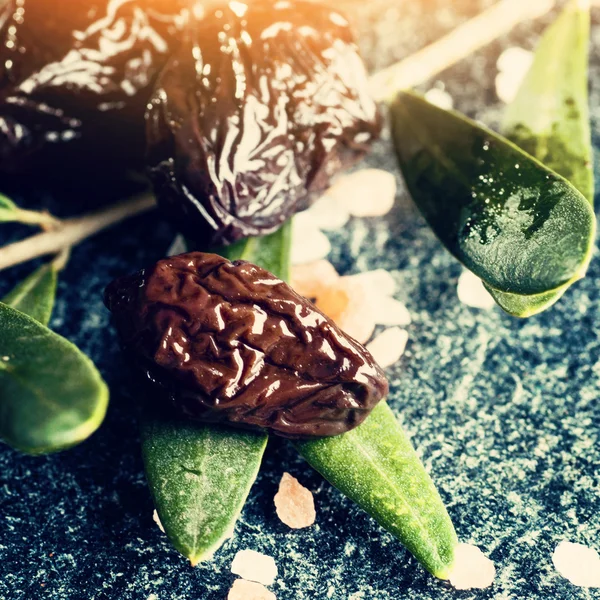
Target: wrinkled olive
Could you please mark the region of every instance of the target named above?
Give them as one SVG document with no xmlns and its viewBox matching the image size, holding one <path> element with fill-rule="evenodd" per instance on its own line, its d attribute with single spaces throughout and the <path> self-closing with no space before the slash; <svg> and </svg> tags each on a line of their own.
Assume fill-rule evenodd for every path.
<svg viewBox="0 0 600 600">
<path fill-rule="evenodd" d="M 145 144 L 144 113 L 158 72 L 165 62 L 184 25 L 187 0 L 7 0 L 0 3 L 0 171 L 15 172 L 55 169 L 62 175 L 75 173 L 79 166 L 104 170 L 112 163 L 122 169 L 124 163 L 143 163 Z"/>
<path fill-rule="evenodd" d="M 274 231 L 295 212 L 305 209 L 329 184 L 332 175 L 360 159 L 380 132 L 381 120 L 375 103 L 368 94 L 366 73 L 345 18 L 331 9 L 311 2 L 258 0 L 248 3 L 236 1 L 211 10 L 190 22 L 185 40 L 162 71 L 147 113 L 148 165 L 160 206 L 179 228 L 203 249 Z"/>
<path fill-rule="evenodd" d="M 112 313 L 126 354 L 141 372 L 161 404 L 194 419 L 265 430 L 287 437 L 300 438 L 341 434 L 359 425 L 388 391 L 388 384 L 382 371 L 365 348 L 344 333 L 309 301 L 296 293 L 285 283 L 263 269 L 245 261 L 231 262 L 217 255 L 195 252 L 165 259 L 138 274 L 116 280 L 106 289 L 105 302 Z"/>
</svg>

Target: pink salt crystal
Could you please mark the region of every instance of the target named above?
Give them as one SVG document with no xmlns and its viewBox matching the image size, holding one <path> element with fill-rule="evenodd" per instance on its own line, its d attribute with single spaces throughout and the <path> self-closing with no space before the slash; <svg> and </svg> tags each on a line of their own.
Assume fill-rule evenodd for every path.
<svg viewBox="0 0 600 600">
<path fill-rule="evenodd" d="M 370 343 L 366 347 L 378 364 L 383 368 L 389 367 L 397 362 L 404 353 L 408 339 L 408 333 L 404 330 L 397 327 L 392 327 L 384 331 L 379 335 Z"/>
<path fill-rule="evenodd" d="M 337 310 L 322 308 L 323 312 L 333 319 L 342 330 L 360 343 L 364 344 L 369 340 L 375 328 L 376 320 L 376 308 L 371 299 L 370 290 L 360 282 L 355 281 L 352 277 L 341 277 L 339 289 L 346 297 L 345 305 L 338 300 Z M 317 306 L 322 307 L 318 302 Z"/>
<path fill-rule="evenodd" d="M 396 180 L 393 174 L 379 169 L 364 169 L 339 178 L 327 192 L 327 196 L 333 198 L 352 215 L 356 217 L 371 217 L 382 216 L 388 213 L 393 206 L 396 194 Z"/>
<path fill-rule="evenodd" d="M 276 600 L 276 596 L 270 591 L 262 585 L 258 583 L 238 579 L 234 583 L 228 594 L 227 600 Z"/>
<path fill-rule="evenodd" d="M 301 265 L 294 265 L 291 270 L 291 286 L 297 292 L 307 298 L 316 298 L 323 293 L 325 288 L 335 284 L 339 281 L 339 276 L 333 265 L 325 259 Z"/>
<path fill-rule="evenodd" d="M 308 527 L 314 524 L 316 518 L 316 514 L 313 495 L 310 491 L 299 483 L 298 480 L 286 472 L 284 473 L 280 482 L 279 489 L 274 499 L 277 515 L 283 523 L 294 529 L 298 529 Z"/>
<path fill-rule="evenodd" d="M 237 553 L 231 565 L 231 572 L 245 579 L 267 585 L 273 584 L 277 576 L 278 569 L 273 558 L 253 550 L 242 550 Z"/>
<path fill-rule="evenodd" d="M 559 573 L 573 584 L 582 587 L 600 587 L 600 557 L 597 551 L 581 544 L 562 541 L 556 548 L 552 556 L 552 560 L 555 567 Z"/>
<path fill-rule="evenodd" d="M 455 562 L 449 578 L 451 584 L 458 590 L 479 589 L 483 589 L 492 585 L 495 577 L 495 567 L 492 561 L 485 556 L 478 547 L 470 544 L 460 543 L 455 550 Z"/>
</svg>

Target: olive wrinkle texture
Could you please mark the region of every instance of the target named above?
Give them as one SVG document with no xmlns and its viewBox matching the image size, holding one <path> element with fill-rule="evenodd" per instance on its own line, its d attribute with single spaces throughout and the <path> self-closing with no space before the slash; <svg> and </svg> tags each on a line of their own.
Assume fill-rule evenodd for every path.
<svg viewBox="0 0 600 600">
<path fill-rule="evenodd" d="M 292 438 L 306 438 L 337 435 L 357 427 L 389 390 L 385 376 L 366 349 L 344 333 L 309 301 L 295 293 L 288 285 L 265 270 L 245 261 L 229 261 L 217 255 L 194 252 L 162 260 L 150 269 L 115 281 L 106 290 L 106 304 L 113 314 L 125 350 L 153 387 L 159 401 L 170 403 L 182 415 L 205 422 L 219 422 L 266 431 Z"/>
<path fill-rule="evenodd" d="M 345 18 L 330 8 L 300 1 L 276 3 L 258 0 L 248 5 L 237 3 L 220 6 L 189 25 L 186 38 L 161 73 L 147 113 L 148 167 L 160 207 L 185 235 L 203 249 L 229 244 L 247 237 L 254 237 L 274 232 L 293 214 L 308 207 L 329 185 L 334 174 L 360 160 L 380 133 L 382 121 L 375 102 L 369 95 L 367 74 Z"/>
</svg>

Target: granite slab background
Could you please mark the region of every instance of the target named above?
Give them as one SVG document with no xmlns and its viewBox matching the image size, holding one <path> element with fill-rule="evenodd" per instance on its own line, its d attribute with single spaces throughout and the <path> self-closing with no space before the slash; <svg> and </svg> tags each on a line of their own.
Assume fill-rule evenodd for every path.
<svg viewBox="0 0 600 600">
<path fill-rule="evenodd" d="M 588 276 L 547 313 L 521 322 L 494 310 L 487 312 L 460 304 L 455 289 L 461 268 L 430 232 L 401 188 L 395 210 L 385 219 L 355 220 L 334 238 L 333 261 L 345 274 L 382 267 L 392 272 L 413 319 L 407 351 L 400 363 L 388 371 L 393 388 L 389 399 L 441 491 L 462 541 L 476 542 L 495 562 L 499 575 L 492 589 L 460 593 L 426 575 L 401 545 L 311 470 L 285 441 L 273 439 L 234 536 L 210 562 L 192 569 L 171 547 L 152 520 L 152 506 L 143 475 L 137 432 L 116 340 L 100 295 L 110 279 L 162 257 L 175 233 L 154 214 L 136 219 L 79 245 L 62 277 L 52 327 L 78 344 L 96 363 L 111 386 L 112 398 L 106 422 L 98 433 L 76 449 L 46 458 L 22 457 L 5 446 L 0 447 L 0 600 L 222 600 L 234 579 L 228 570 L 236 551 L 249 547 L 274 556 L 280 573 L 273 589 L 279 600 L 518 599 L 600 599 L 600 591 L 576 589 L 553 569 L 550 553 L 563 538 L 600 549 L 600 261 L 596 255 Z M 393 6 L 382 0 L 351 4 L 371 66 L 382 66 L 422 46 L 491 2 L 465 0 L 458 2 L 397 0 Z M 514 32 L 439 76 L 460 110 L 494 125 L 502 107 L 494 92 L 495 62 L 502 49 L 514 45 L 531 48 L 551 16 L 520 25 Z M 80 212 L 117 192 L 64 182 L 62 191 L 49 194 L 31 181 L 0 181 L 0 188 L 30 206 L 48 205 L 59 214 Z M 308 531 L 291 532 L 276 518 L 272 501 L 282 471 L 290 471 L 315 493 L 318 523 Z M 596 145 L 600 145 L 600 13 L 595 10 L 592 49 L 592 115 Z M 366 163 L 397 171 L 388 140 L 382 140 Z M 0 274 L 0 296 L 31 269 L 29 265 Z M 18 228 L 0 230 L 2 243 L 24 232 Z"/>
</svg>

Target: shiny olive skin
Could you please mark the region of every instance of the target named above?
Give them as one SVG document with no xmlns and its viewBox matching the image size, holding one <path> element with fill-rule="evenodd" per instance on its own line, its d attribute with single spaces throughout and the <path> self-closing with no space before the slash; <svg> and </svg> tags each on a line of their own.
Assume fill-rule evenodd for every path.
<svg viewBox="0 0 600 600">
<path fill-rule="evenodd" d="M 132 162 L 142 166 L 145 147 L 144 113 L 159 69 L 164 65 L 174 44 L 178 43 L 185 20 L 187 0 L 7 0 L 0 9 L 0 172 L 37 172 L 42 169 L 56 169 L 61 176 L 71 176 L 79 167 L 103 169 L 113 165 L 120 169 Z"/>
<path fill-rule="evenodd" d="M 106 289 L 105 302 L 111 311 L 126 355 L 137 368 L 161 405 L 194 419 L 268 431 L 285 437 L 306 438 L 341 434 L 359 425 L 389 390 L 384 373 L 366 349 L 343 332 L 310 302 L 266 270 L 245 261 L 232 262 L 213 254 L 193 252 L 161 260 L 154 266 L 129 277 L 117 279 Z M 136 397 L 147 398 L 148 392 L 139 389 Z"/>
<path fill-rule="evenodd" d="M 362 158 L 381 130 L 381 119 L 375 102 L 369 96 L 365 68 L 359 56 L 346 20 L 333 9 L 309 2 L 258 0 L 249 3 L 233 2 L 208 11 L 190 22 L 186 38 L 160 75 L 147 115 L 148 165 L 159 203 L 168 217 L 202 249 L 230 243 L 245 237 L 273 232 L 294 213 L 305 208 L 329 185 L 332 175 Z"/>
</svg>

